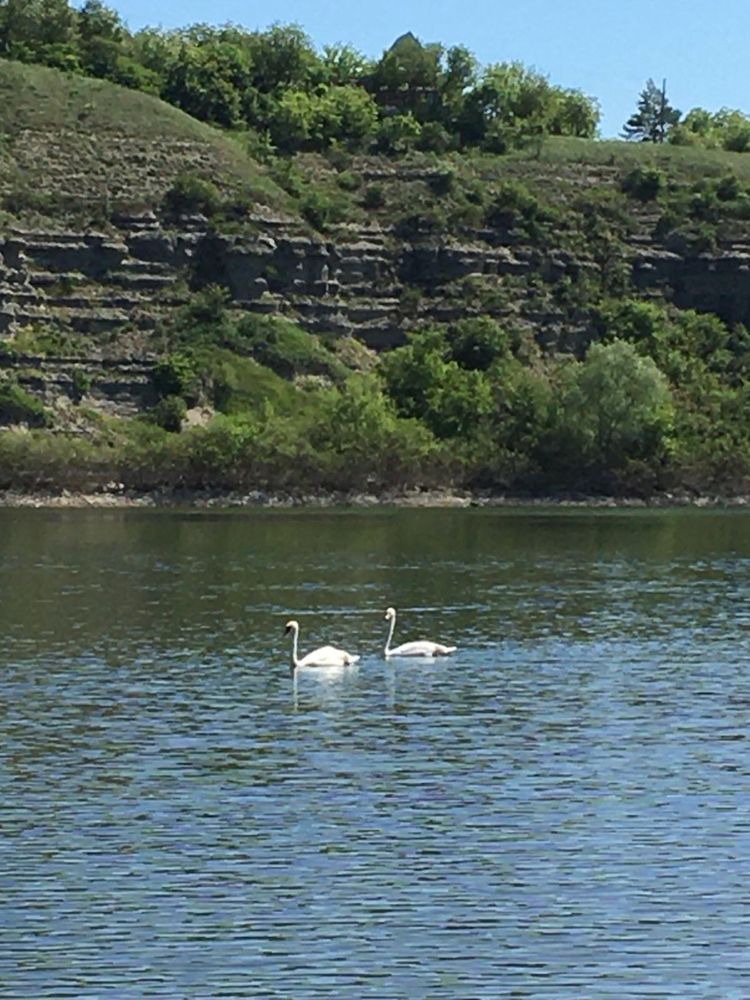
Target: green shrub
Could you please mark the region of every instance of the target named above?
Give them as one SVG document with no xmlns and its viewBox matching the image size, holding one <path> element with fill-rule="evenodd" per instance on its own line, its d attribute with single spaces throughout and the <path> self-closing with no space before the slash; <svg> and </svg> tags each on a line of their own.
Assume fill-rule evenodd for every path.
<svg viewBox="0 0 750 1000">
<path fill-rule="evenodd" d="M 445 169 L 436 172 L 429 177 L 427 182 L 428 186 L 434 195 L 441 197 L 448 195 L 455 190 L 457 182 L 456 172 L 451 169 Z"/>
<path fill-rule="evenodd" d="M 11 424 L 24 423 L 31 427 L 47 427 L 51 422 L 49 413 L 39 400 L 21 388 L 14 379 L 8 379 L 0 384 L 0 424 Z"/>
<path fill-rule="evenodd" d="M 176 215 L 187 214 L 199 212 L 210 217 L 218 212 L 221 202 L 221 197 L 217 188 L 211 181 L 197 175 L 189 173 L 180 173 L 164 196 L 164 203 L 167 210 Z"/>
<path fill-rule="evenodd" d="M 13 345 L 6 341 L 0 341 L 0 363 L 13 363 L 17 361 L 20 354 L 25 353 L 18 350 L 17 346 Z"/>
<path fill-rule="evenodd" d="M 32 430 L 21 433 L 11 429 L 0 432 L 0 485 L 17 489 L 69 489 L 85 491 L 92 490 L 118 477 L 117 457 L 111 445 L 98 443 L 80 435 L 53 434 L 45 430 Z"/>
<path fill-rule="evenodd" d="M 406 114 L 397 114 L 383 119 L 378 128 L 376 147 L 379 151 L 393 155 L 402 154 L 416 145 L 421 135 L 422 127 L 415 117 L 410 112 Z"/>
<path fill-rule="evenodd" d="M 269 175 L 282 189 L 294 198 L 301 197 L 305 189 L 305 178 L 292 160 L 275 156 L 269 168 Z"/>
<path fill-rule="evenodd" d="M 200 395 L 200 379 L 194 357 L 189 353 L 176 352 L 159 361 L 155 366 L 153 374 L 153 383 L 158 394 L 162 399 L 171 396 L 179 396 L 191 402 L 197 402 Z"/>
<path fill-rule="evenodd" d="M 342 198 L 317 190 L 312 190 L 303 196 L 300 202 L 300 211 L 304 218 L 316 229 L 324 231 L 333 225 L 344 220 L 347 215 L 347 204 Z"/>
<path fill-rule="evenodd" d="M 239 322 L 237 328 L 237 343 L 257 361 L 279 375 L 288 379 L 298 375 L 318 374 L 336 379 L 344 376 L 346 369 L 323 345 L 318 338 L 287 320 L 276 317 L 247 314 Z"/>
<path fill-rule="evenodd" d="M 422 292 L 418 287 L 406 285 L 403 289 L 399 298 L 399 312 L 401 316 L 410 317 L 414 317 L 418 315 L 423 296 Z"/>
<path fill-rule="evenodd" d="M 666 181 L 664 174 L 655 167 L 643 167 L 639 165 L 629 172 L 623 179 L 621 183 L 622 190 L 631 197 L 643 202 L 654 200 L 664 190 Z"/>
<path fill-rule="evenodd" d="M 162 398 L 151 410 L 148 415 L 149 421 L 169 432 L 181 432 L 183 420 L 187 411 L 187 405 L 184 399 L 177 395 L 169 395 Z"/>
<path fill-rule="evenodd" d="M 57 192 L 46 191 L 32 187 L 20 186 L 12 189 L 3 195 L 0 204 L 3 210 L 12 215 L 17 216 L 26 212 L 47 216 L 58 216 L 75 207 L 75 203 L 69 198 Z"/>
<path fill-rule="evenodd" d="M 728 134 L 723 142 L 723 148 L 728 151 L 742 153 L 747 152 L 750 148 L 750 121 L 743 126 L 735 129 Z"/>
<path fill-rule="evenodd" d="M 561 365 L 556 379 L 555 396 L 547 439 L 542 445 L 548 467 L 560 469 L 561 474 L 580 478 L 587 468 L 611 471 L 622 467 L 629 460 L 657 460 L 665 453 L 673 420 L 673 404 L 668 381 L 650 357 L 643 357 L 634 345 L 622 340 L 614 340 L 608 344 L 593 344 L 583 362 L 573 362 Z"/>
<path fill-rule="evenodd" d="M 375 183 L 370 185 L 366 188 L 362 200 L 362 204 L 364 208 L 371 210 L 382 208 L 385 204 L 385 194 L 383 185 L 379 183 Z"/>
<path fill-rule="evenodd" d="M 498 359 L 508 357 L 510 353 L 510 339 L 506 331 L 488 317 L 479 317 L 461 320 L 449 327 L 448 336 L 452 358 L 464 368 L 485 371 Z"/>
<path fill-rule="evenodd" d="M 537 236 L 543 223 L 555 221 L 555 213 L 541 203 L 537 197 L 520 181 L 510 180 L 501 183 L 485 213 L 485 223 L 494 228 L 512 229 L 518 228 L 524 231 L 530 236 Z"/>
<path fill-rule="evenodd" d="M 449 229 L 446 211 L 444 207 L 436 204 L 423 210 L 409 213 L 397 221 L 394 227 L 394 234 L 398 237 L 405 240 L 417 239 L 426 235 L 437 235 L 445 232 Z"/>
<path fill-rule="evenodd" d="M 125 440 L 120 444 L 117 453 L 118 466 L 116 478 L 128 488 L 146 490 L 160 488 L 173 488 L 179 485 L 188 485 L 189 458 L 187 453 L 189 442 L 188 434 L 171 434 L 153 422 L 135 420 L 128 423 Z"/>
<path fill-rule="evenodd" d="M 362 183 L 362 179 L 360 175 L 348 170 L 344 170 L 337 175 L 337 183 L 340 188 L 345 191 L 352 192 L 358 190 Z"/>
<path fill-rule="evenodd" d="M 482 422 L 492 411 L 492 393 L 489 381 L 483 372 L 464 369 L 450 358 L 448 342 L 443 330 L 433 329 L 411 334 L 406 345 L 389 352 L 382 357 L 380 366 L 387 392 L 401 416 L 421 419 L 437 438 L 467 437 L 474 433 Z"/>
<path fill-rule="evenodd" d="M 739 180 L 735 175 L 730 173 L 723 176 L 716 184 L 716 196 L 721 201 L 734 201 L 741 195 L 741 186 Z"/>
<path fill-rule="evenodd" d="M 72 376 L 72 395 L 75 402 L 80 402 L 86 394 L 90 392 L 93 382 L 92 376 L 80 369 L 75 369 Z"/>
<path fill-rule="evenodd" d="M 228 290 L 222 286 L 214 284 L 209 284 L 193 295 L 187 306 L 187 317 L 193 323 L 201 325 L 218 325 L 225 320 L 230 297 Z"/>
<path fill-rule="evenodd" d="M 440 154 L 447 152 L 453 144 L 453 140 L 450 133 L 439 123 L 434 121 L 424 123 L 420 134 L 416 142 L 417 148 L 423 151 L 432 152 Z"/>
<path fill-rule="evenodd" d="M 383 393 L 379 381 L 372 376 L 357 375 L 352 377 L 340 388 L 326 394 L 322 409 L 310 427 L 309 438 L 319 457 L 322 480 L 327 487 L 338 489 L 382 488 L 401 484 L 410 485 L 422 481 L 433 459 L 436 449 L 436 441 L 430 432 L 417 421 L 399 418 L 392 400 Z"/>
</svg>

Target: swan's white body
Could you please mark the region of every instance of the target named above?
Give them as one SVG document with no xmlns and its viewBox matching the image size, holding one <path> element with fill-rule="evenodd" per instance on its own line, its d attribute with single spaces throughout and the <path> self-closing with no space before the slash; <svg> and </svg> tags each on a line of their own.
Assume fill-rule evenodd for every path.
<svg viewBox="0 0 750 1000">
<path fill-rule="evenodd" d="M 285 631 L 293 633 L 291 657 L 291 670 L 310 668 L 328 668 L 349 666 L 356 663 L 361 657 L 329 645 L 323 646 L 299 658 L 298 651 L 299 623 L 295 620 L 290 620 L 285 627 Z"/>
<path fill-rule="evenodd" d="M 390 606 L 385 613 L 385 618 L 390 621 L 390 625 L 384 653 L 386 658 L 397 656 L 410 657 L 433 657 L 452 654 L 458 647 L 445 645 L 427 640 L 408 642 L 391 649 L 390 645 L 395 628 L 396 618 L 396 610 Z"/>
</svg>

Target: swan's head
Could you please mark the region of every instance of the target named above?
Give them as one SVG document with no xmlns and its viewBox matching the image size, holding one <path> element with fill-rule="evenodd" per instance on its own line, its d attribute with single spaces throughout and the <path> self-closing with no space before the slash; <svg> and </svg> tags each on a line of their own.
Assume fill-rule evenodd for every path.
<svg viewBox="0 0 750 1000">
<path fill-rule="evenodd" d="M 388 607 L 386 611 L 384 616 L 386 620 L 390 620 L 394 619 L 396 615 L 396 610 L 392 607 Z"/>
<path fill-rule="evenodd" d="M 289 634 L 290 632 L 299 630 L 299 623 L 295 620 L 289 620 L 285 626 L 285 634 Z"/>
</svg>

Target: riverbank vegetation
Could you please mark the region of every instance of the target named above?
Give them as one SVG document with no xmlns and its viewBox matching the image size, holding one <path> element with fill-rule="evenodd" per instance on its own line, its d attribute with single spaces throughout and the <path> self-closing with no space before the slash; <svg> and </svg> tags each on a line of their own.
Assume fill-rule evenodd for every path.
<svg viewBox="0 0 750 1000">
<path fill-rule="evenodd" d="M 747 417 L 750 338 L 744 329 L 731 330 L 717 318 L 630 299 L 603 300 L 592 315 L 591 340 L 580 355 L 546 355 L 512 329 L 484 316 L 413 332 L 404 345 L 375 359 L 365 351 L 353 366 L 342 341 L 326 343 L 284 320 L 243 314 L 225 307 L 220 291 L 209 288 L 176 316 L 166 332 L 171 347 L 155 373 L 161 401 L 139 419 L 122 421 L 93 414 L 86 436 L 31 429 L 0 434 L 0 487 L 94 489 L 113 482 L 129 489 L 186 489 L 386 492 L 395 489 L 442 487 L 525 495 L 580 492 L 645 495 L 682 488 L 699 492 L 742 490 L 750 471 L 750 441 Z M 215 414 L 205 425 L 191 426 L 185 416 L 202 408 Z M 20 405 L 7 381 L 1 399 Z"/>
</svg>

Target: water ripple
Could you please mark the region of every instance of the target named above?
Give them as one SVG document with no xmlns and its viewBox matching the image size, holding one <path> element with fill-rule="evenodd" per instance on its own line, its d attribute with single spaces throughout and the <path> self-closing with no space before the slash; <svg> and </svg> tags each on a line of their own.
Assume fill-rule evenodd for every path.
<svg viewBox="0 0 750 1000">
<path fill-rule="evenodd" d="M 0 552 L 4 649 L 0 663 L 0 757 L 4 806 L 0 813 L 1 997 L 361 997 L 740 998 L 750 995 L 749 907 L 750 821 L 747 810 L 750 631 L 744 606 L 750 574 L 750 529 L 734 514 L 706 513 L 699 523 L 680 514 L 532 514 L 473 512 L 217 516 L 5 513 Z M 290 680 L 282 622 L 292 612 L 303 622 L 303 645 L 335 640 L 364 654 L 357 670 Z M 404 639 L 438 635 L 459 645 L 457 656 L 434 662 L 383 662 L 383 609 L 393 602 L 401 611 L 398 628 Z"/>
</svg>

